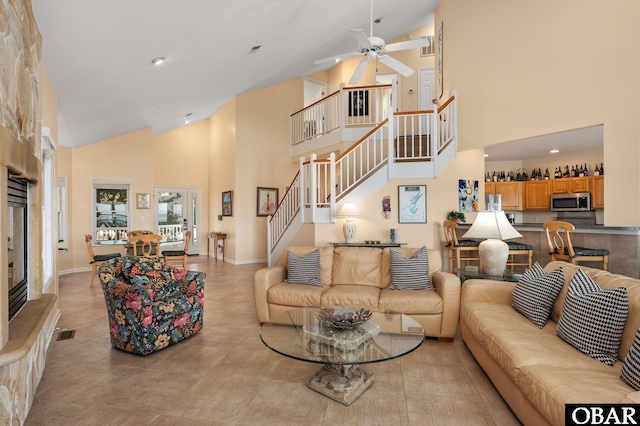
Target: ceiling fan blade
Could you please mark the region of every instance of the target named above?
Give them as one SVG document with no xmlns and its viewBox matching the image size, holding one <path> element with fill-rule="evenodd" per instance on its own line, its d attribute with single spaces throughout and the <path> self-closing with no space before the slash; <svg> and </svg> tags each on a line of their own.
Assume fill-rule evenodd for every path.
<svg viewBox="0 0 640 426">
<path fill-rule="evenodd" d="M 379 55 L 379 60 L 384 64 L 403 75 L 403 76 L 408 77 L 414 73 L 414 70 L 401 62 L 390 56 L 386 55 Z"/>
<path fill-rule="evenodd" d="M 361 53 L 357 52 L 352 52 L 354 53 L 348 53 L 334 56 L 321 59 L 314 61 L 313 63 L 317 65 L 332 62 L 338 62 L 344 59 L 350 58 L 354 56 L 357 56 Z"/>
<path fill-rule="evenodd" d="M 390 44 L 386 46 L 386 51 L 391 52 L 402 50 L 417 48 L 428 47 L 430 43 L 429 42 L 426 37 L 417 39 L 400 42 Z"/>
<path fill-rule="evenodd" d="M 369 58 L 365 58 L 360 62 L 351 78 L 349 82 L 349 84 L 354 85 L 358 83 L 364 72 L 369 62 Z"/>
<path fill-rule="evenodd" d="M 359 29 L 351 29 L 349 30 L 356 40 L 358 41 L 359 45 L 368 49 L 372 48 L 373 47 L 371 43 L 366 35 L 363 30 Z"/>
</svg>

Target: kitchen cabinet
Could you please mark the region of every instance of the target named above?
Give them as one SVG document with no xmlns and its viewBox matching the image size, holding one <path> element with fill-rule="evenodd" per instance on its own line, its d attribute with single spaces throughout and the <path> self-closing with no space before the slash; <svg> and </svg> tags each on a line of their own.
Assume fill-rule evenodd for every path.
<svg viewBox="0 0 640 426">
<path fill-rule="evenodd" d="M 495 187 L 496 183 L 494 182 L 485 182 L 485 194 L 496 194 L 496 190 Z"/>
<path fill-rule="evenodd" d="M 589 192 L 590 177 L 578 177 L 576 178 L 566 178 L 556 179 L 550 180 L 551 184 L 551 190 L 553 194 L 564 193 L 574 193 Z"/>
<path fill-rule="evenodd" d="M 590 177 L 591 199 L 591 209 L 604 209 L 604 175 L 599 176 L 594 176 Z"/>
<path fill-rule="evenodd" d="M 541 180 L 539 181 L 529 181 L 525 182 L 525 210 L 550 210 L 551 180 Z"/>
<path fill-rule="evenodd" d="M 514 210 L 518 211 L 524 209 L 524 186 L 525 182 L 514 181 L 510 182 L 485 182 L 485 194 L 501 194 L 501 204 L 503 210 Z"/>
</svg>

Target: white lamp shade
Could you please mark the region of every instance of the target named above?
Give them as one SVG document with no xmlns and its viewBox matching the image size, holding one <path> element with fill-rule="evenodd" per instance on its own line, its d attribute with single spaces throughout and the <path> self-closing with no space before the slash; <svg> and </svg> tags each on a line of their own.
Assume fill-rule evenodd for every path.
<svg viewBox="0 0 640 426">
<path fill-rule="evenodd" d="M 361 215 L 354 203 L 350 202 L 346 202 L 340 209 L 337 214 L 338 217 L 354 217 L 361 216 Z"/>
<path fill-rule="evenodd" d="M 477 217 L 468 231 L 463 236 L 463 238 L 476 239 L 494 239 L 503 240 L 517 238 L 522 236 L 511 224 L 503 211 L 483 211 L 478 213 Z"/>
<path fill-rule="evenodd" d="M 479 256 L 482 264 L 483 272 L 488 275 L 499 276 L 503 274 L 505 270 L 509 252 L 509 246 L 502 240 L 516 238 L 523 236 L 511 225 L 503 211 L 484 211 L 479 212 L 469 231 L 464 234 L 462 238 L 479 239 L 487 239 L 479 244 Z"/>
</svg>

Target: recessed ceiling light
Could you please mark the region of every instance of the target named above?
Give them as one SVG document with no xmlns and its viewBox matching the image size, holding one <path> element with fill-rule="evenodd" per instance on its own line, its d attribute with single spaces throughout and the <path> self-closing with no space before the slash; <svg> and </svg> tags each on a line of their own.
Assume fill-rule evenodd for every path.
<svg viewBox="0 0 640 426">
<path fill-rule="evenodd" d="M 152 64 L 156 65 L 160 65 L 161 64 L 165 61 L 165 57 L 157 57 L 151 60 Z"/>
<path fill-rule="evenodd" d="M 484 156 L 485 158 L 489 156 L 488 154 L 484 154 Z"/>
<path fill-rule="evenodd" d="M 560 151 L 557 149 L 554 149 L 550 150 L 550 153 L 557 153 Z"/>
</svg>

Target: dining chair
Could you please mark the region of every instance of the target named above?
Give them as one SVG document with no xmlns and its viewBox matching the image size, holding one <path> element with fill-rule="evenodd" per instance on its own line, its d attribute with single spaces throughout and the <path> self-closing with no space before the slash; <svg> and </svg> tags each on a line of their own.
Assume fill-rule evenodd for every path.
<svg viewBox="0 0 640 426">
<path fill-rule="evenodd" d="M 461 269 L 461 262 L 464 261 L 468 264 L 471 261 L 478 261 L 478 267 L 480 271 L 482 267 L 479 255 L 478 247 L 480 242 L 472 240 L 458 240 L 456 232 L 458 226 L 456 222 L 447 220 L 443 224 L 446 241 L 446 245 L 448 253 L 448 264 L 449 272 L 454 273 L 453 264 L 453 259 L 456 258 L 456 270 Z"/>
<path fill-rule="evenodd" d="M 601 261 L 603 270 L 607 271 L 607 266 L 609 254 L 609 250 L 573 246 L 571 241 L 570 232 L 575 230 L 574 225 L 568 222 L 560 221 L 548 221 L 543 224 L 543 228 L 546 233 L 546 238 L 552 261 L 559 260 L 567 261 L 577 265 L 579 261 Z"/>
<path fill-rule="evenodd" d="M 187 271 L 187 260 L 191 239 L 191 231 L 187 231 L 184 235 L 185 235 L 185 242 L 184 246 L 182 250 L 163 250 L 162 255 L 165 261 L 165 263 L 170 260 L 175 260 L 180 259 L 182 262 L 183 269 Z"/>
<path fill-rule="evenodd" d="M 90 264 L 92 265 L 92 275 L 91 280 L 90 287 L 93 287 L 93 283 L 95 278 L 97 274 L 97 267 L 106 261 L 114 258 L 122 256 L 120 253 L 115 253 L 103 254 L 95 255 L 92 246 L 92 236 L 86 233 L 85 239 L 90 260 Z"/>
<path fill-rule="evenodd" d="M 160 252 L 160 243 L 162 239 L 162 235 L 152 234 L 143 234 L 139 235 L 134 235 L 129 238 L 129 241 L 132 246 L 134 256 L 141 256 L 148 257 L 159 258 Z"/>
</svg>

